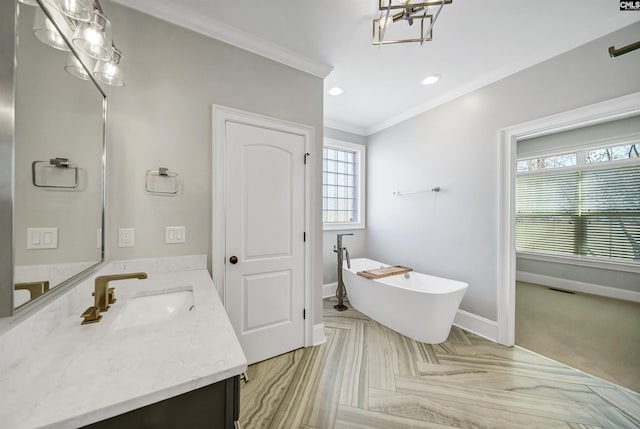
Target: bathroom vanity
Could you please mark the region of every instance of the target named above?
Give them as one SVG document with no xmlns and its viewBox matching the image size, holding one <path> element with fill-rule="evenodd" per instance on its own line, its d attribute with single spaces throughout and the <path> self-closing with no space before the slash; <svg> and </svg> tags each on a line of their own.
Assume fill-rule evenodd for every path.
<svg viewBox="0 0 640 429">
<path fill-rule="evenodd" d="M 233 428 L 238 415 L 238 375 L 246 370 L 247 362 L 207 269 L 207 255 L 199 255 L 105 263 L 106 158 L 107 98 L 104 86 L 92 77 L 97 69 L 68 40 L 85 21 L 73 19 L 49 1 L 0 1 L 0 155 L 0 374 L 0 428 L 148 428 Z M 95 311 L 94 280 L 99 276 L 125 274 L 145 271 L 148 279 L 113 281 L 116 300 L 107 311 Z M 110 0 L 92 1 L 92 21 L 99 18 L 104 23 Z M 87 306 L 94 309 L 85 319 L 97 323 L 81 324 Z M 60 2 L 69 7 L 85 2 Z M 111 303 L 111 291 L 105 289 Z"/>
<path fill-rule="evenodd" d="M 245 357 L 207 270 L 205 256 L 199 256 L 195 267 L 172 266 L 171 258 L 109 263 L 95 275 L 58 299 L 15 329 L 27 331 L 52 322 L 54 316 L 58 326 L 25 356 L 19 336 L 8 333 L 0 337 L 0 343 L 3 353 L 1 365 L 11 360 L 13 352 L 24 354 L 17 363 L 1 370 L 0 383 L 3 399 L 0 403 L 0 421 L 5 428 L 109 428 L 138 427 L 171 428 L 197 427 L 232 428 L 238 413 L 239 386 L 238 377 L 247 367 Z M 80 316 L 86 307 L 93 304 L 94 278 L 99 275 L 127 273 L 145 271 L 149 277 L 143 280 L 131 279 L 112 282 L 117 300 L 96 324 L 82 325 Z M 168 302 L 175 305 L 171 312 L 162 312 Z"/>
<path fill-rule="evenodd" d="M 239 375 L 220 382 L 168 399 L 92 424 L 82 427 L 87 429 L 153 428 L 176 429 L 190 428 L 235 429 L 235 423 L 239 418 Z"/>
</svg>

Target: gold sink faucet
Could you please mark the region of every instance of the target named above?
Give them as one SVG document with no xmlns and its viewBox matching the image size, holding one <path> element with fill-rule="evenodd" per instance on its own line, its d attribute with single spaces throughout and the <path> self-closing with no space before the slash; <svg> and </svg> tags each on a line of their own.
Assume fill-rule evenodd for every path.
<svg viewBox="0 0 640 429">
<path fill-rule="evenodd" d="M 29 291 L 30 295 L 30 299 L 36 298 L 49 291 L 50 284 L 48 280 L 40 281 L 22 283 L 16 283 L 14 289 L 17 290 L 25 290 Z"/>
<path fill-rule="evenodd" d="M 95 279 L 94 290 L 94 306 L 90 307 L 80 316 L 84 318 L 82 324 L 97 323 L 102 317 L 100 314 L 101 311 L 107 311 L 110 305 L 116 302 L 115 293 L 115 288 L 109 288 L 107 284 L 111 281 L 130 279 L 147 279 L 147 274 L 143 272 L 138 272 L 136 273 L 120 274 L 100 276 Z"/>
</svg>

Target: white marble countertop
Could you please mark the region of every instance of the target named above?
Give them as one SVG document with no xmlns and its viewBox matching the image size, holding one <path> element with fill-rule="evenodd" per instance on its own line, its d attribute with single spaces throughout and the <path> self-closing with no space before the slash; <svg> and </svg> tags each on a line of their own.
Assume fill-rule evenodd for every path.
<svg viewBox="0 0 640 429">
<path fill-rule="evenodd" d="M 81 325 L 80 313 L 69 315 L 27 359 L 0 375 L 0 426 L 14 429 L 29 428 L 76 428 L 114 416 L 241 374 L 247 366 L 245 357 L 207 270 L 150 274 L 147 280 L 126 280 L 109 283 L 115 288 L 118 301 L 105 313 L 99 324 Z M 192 286 L 195 308 L 185 316 L 145 326 L 131 327 L 115 330 L 113 326 L 127 299 L 152 290 L 163 290 L 182 286 Z M 86 307 L 92 305 L 92 296 L 86 296 Z"/>
</svg>

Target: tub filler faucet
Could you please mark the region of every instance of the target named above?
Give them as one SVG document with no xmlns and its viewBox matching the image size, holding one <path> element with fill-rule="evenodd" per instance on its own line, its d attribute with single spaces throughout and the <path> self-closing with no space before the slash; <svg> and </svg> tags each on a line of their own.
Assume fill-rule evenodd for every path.
<svg viewBox="0 0 640 429">
<path fill-rule="evenodd" d="M 336 296 L 338 300 L 338 304 L 333 307 L 340 312 L 349 309 L 343 302 L 346 295 L 346 289 L 343 280 L 342 270 L 343 266 L 343 260 L 346 258 L 348 268 L 351 268 L 349 253 L 346 247 L 343 247 L 342 242 L 342 236 L 353 236 L 353 233 L 344 233 L 340 234 L 337 234 L 337 243 L 334 247 L 333 251 L 337 254 L 338 276 L 338 285 L 336 291 Z"/>
</svg>

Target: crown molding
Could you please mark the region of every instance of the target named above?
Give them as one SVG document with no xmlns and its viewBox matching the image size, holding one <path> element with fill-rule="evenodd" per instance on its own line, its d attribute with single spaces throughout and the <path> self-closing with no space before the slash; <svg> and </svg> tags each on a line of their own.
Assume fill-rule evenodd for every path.
<svg viewBox="0 0 640 429">
<path fill-rule="evenodd" d="M 367 136 L 366 130 L 365 128 L 349 124 L 339 121 L 326 118 L 324 120 L 324 127 L 346 132 L 362 136 Z"/>
<path fill-rule="evenodd" d="M 294 68 L 323 79 L 332 71 L 333 67 L 305 56 L 276 44 L 265 40 L 229 25 L 215 19 L 199 15 L 176 4 L 165 0 L 112 0 L 113 2 L 201 34 Z"/>
<path fill-rule="evenodd" d="M 592 26 L 588 31 L 574 34 L 564 40 L 549 46 L 508 67 L 503 68 L 483 76 L 429 101 L 398 113 L 386 119 L 366 128 L 366 137 L 371 135 L 435 108 L 441 105 L 498 81 L 557 56 L 565 53 L 605 36 L 626 26 L 640 22 L 637 18 L 629 19 L 629 15 L 623 13 L 601 22 L 597 26 Z M 609 56 L 605 49 L 604 55 Z"/>
</svg>

